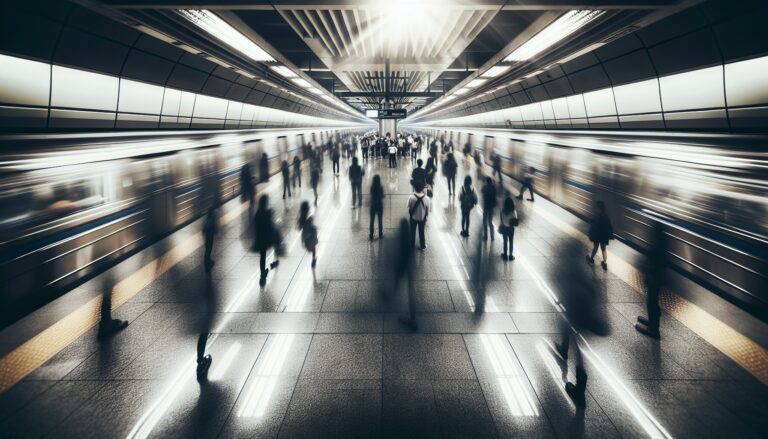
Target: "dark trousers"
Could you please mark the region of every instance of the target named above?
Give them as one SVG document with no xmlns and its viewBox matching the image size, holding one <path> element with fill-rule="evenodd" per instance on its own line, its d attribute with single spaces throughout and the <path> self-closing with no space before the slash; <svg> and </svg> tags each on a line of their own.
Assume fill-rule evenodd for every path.
<svg viewBox="0 0 768 439">
<path fill-rule="evenodd" d="M 374 232 L 374 221 L 376 216 L 378 216 L 378 223 L 379 237 L 383 236 L 383 205 L 381 206 L 372 206 L 370 210 L 370 223 L 369 236 L 372 240 Z"/>
<path fill-rule="evenodd" d="M 417 227 L 419 234 L 420 248 L 426 248 L 425 239 L 425 221 L 417 221 L 413 219 L 410 219 L 410 230 L 412 246 L 415 247 L 416 241 L 416 233 Z"/>
<path fill-rule="evenodd" d="M 291 194 L 291 190 L 288 178 L 284 178 L 283 181 L 283 198 L 285 198 L 287 191 L 287 193 L 290 198 Z"/>
<path fill-rule="evenodd" d="M 362 205 L 362 182 L 352 182 L 352 203 L 353 207 L 355 204 L 356 198 L 357 200 L 358 205 Z"/>
<path fill-rule="evenodd" d="M 340 170 L 339 164 L 339 160 L 337 159 L 335 160 L 333 160 L 333 171 L 334 173 L 338 173 Z"/>
<path fill-rule="evenodd" d="M 298 181 L 298 187 L 301 187 L 301 170 L 299 169 L 295 169 L 292 177 L 292 184 L 295 188 Z"/>
<path fill-rule="evenodd" d="M 455 194 L 455 185 L 456 179 L 455 175 L 451 175 L 453 176 L 448 176 L 446 177 L 447 179 L 449 194 Z"/>
<path fill-rule="evenodd" d="M 392 168 L 396 167 L 396 154 L 389 154 L 389 167 Z"/>
<path fill-rule="evenodd" d="M 209 333 L 207 332 L 201 332 L 198 339 L 197 346 L 197 358 L 198 362 L 204 358 L 205 354 L 205 350 Z"/>
<path fill-rule="evenodd" d="M 266 277 L 267 273 L 266 269 L 267 249 L 264 249 L 260 250 L 260 275 L 263 280 Z"/>
<path fill-rule="evenodd" d="M 513 227 L 510 227 L 508 233 L 503 234 L 503 244 L 502 249 L 504 255 L 512 255 L 513 251 L 514 229 Z"/>
<path fill-rule="evenodd" d="M 212 255 L 213 246 L 214 240 L 214 236 L 205 236 L 205 241 L 204 266 L 206 272 L 210 270 L 213 264 Z"/>
<path fill-rule="evenodd" d="M 483 236 L 486 237 L 490 236 L 491 240 L 495 239 L 494 238 L 493 213 L 493 208 L 486 208 L 483 212 Z"/>
<path fill-rule="evenodd" d="M 534 198 L 534 195 L 532 187 L 532 181 L 528 180 L 526 180 L 522 183 L 518 197 L 521 200 L 526 189 L 529 191 L 531 200 L 535 199 Z"/>
<path fill-rule="evenodd" d="M 497 174 L 500 182 L 502 181 L 502 176 L 501 169 L 499 168 L 494 168 L 493 175 L 494 178 Z"/>
<path fill-rule="evenodd" d="M 660 331 L 659 330 L 661 309 L 659 305 L 659 300 L 660 286 L 649 284 L 647 294 L 648 328 L 656 332 Z"/>
<path fill-rule="evenodd" d="M 318 194 L 317 191 L 317 185 L 313 185 L 312 188 L 313 188 L 314 198 L 314 204 L 317 205 Z"/>
<path fill-rule="evenodd" d="M 467 232 L 469 231 L 470 223 L 470 210 L 462 210 L 461 213 L 461 224 L 462 230 L 463 232 Z"/>
<path fill-rule="evenodd" d="M 364 160 L 367 160 L 368 158 L 368 148 L 362 148 L 362 156 Z"/>
</svg>

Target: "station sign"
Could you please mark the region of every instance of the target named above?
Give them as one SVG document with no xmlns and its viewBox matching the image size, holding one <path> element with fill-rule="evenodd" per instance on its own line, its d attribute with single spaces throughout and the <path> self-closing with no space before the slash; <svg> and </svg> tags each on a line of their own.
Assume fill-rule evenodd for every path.
<svg viewBox="0 0 768 439">
<path fill-rule="evenodd" d="M 372 118 L 385 119 L 399 119 L 407 117 L 407 109 L 383 109 L 381 110 L 366 110 L 366 117 Z"/>
</svg>

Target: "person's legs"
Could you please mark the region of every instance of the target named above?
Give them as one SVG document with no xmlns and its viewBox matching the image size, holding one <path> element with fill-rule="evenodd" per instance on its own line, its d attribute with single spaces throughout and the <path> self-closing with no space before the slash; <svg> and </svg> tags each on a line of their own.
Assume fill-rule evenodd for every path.
<svg viewBox="0 0 768 439">
<path fill-rule="evenodd" d="M 357 188 L 358 202 L 358 206 L 362 206 L 362 182 L 358 183 L 357 184 Z"/>
<path fill-rule="evenodd" d="M 606 244 L 602 243 L 600 243 L 600 247 L 603 260 L 603 262 L 607 263 L 607 255 Z M 594 256 L 594 251 L 593 254 Z"/>
<path fill-rule="evenodd" d="M 369 239 L 372 240 L 373 239 L 374 229 L 374 219 L 375 221 L 376 210 L 372 207 L 369 212 L 370 214 L 369 235 Z"/>
<path fill-rule="evenodd" d="M 593 248 L 590 255 L 591 262 L 594 263 L 594 258 L 597 252 L 599 244 L 598 242 L 593 242 Z"/>
<path fill-rule="evenodd" d="M 509 254 L 507 250 L 507 246 L 509 241 L 507 234 L 502 234 L 503 241 L 502 244 L 502 255 L 505 259 L 507 258 Z"/>
<path fill-rule="evenodd" d="M 483 239 L 487 239 L 488 237 L 488 223 L 490 219 L 489 211 L 485 210 L 483 212 L 483 219 L 482 217 L 483 225 Z"/>
<path fill-rule="evenodd" d="M 198 339 L 197 346 L 197 361 L 200 362 L 202 361 L 205 355 L 205 350 L 209 334 L 206 332 L 201 332 Z"/>
<path fill-rule="evenodd" d="M 298 187 L 301 188 L 301 170 L 298 170 L 296 174 L 298 183 Z"/>
<path fill-rule="evenodd" d="M 353 209 L 355 207 L 356 195 L 357 190 L 357 186 L 353 181 L 351 190 L 352 196 L 352 205 Z"/>
<path fill-rule="evenodd" d="M 514 227 L 511 227 L 509 231 L 508 237 L 509 241 L 509 247 L 508 251 L 509 251 L 508 255 L 510 260 L 514 260 L 513 250 L 514 246 L 513 242 L 514 240 Z"/>
<path fill-rule="evenodd" d="M 211 256 L 213 248 L 213 237 L 205 237 L 205 246 L 204 261 L 205 271 L 210 271 L 213 265 L 213 261 Z"/>
<path fill-rule="evenodd" d="M 381 207 L 378 211 L 378 223 L 379 237 L 380 239 L 383 235 L 383 207 Z"/>
<path fill-rule="evenodd" d="M 314 200 L 315 207 L 317 204 L 318 195 L 317 190 L 317 185 L 313 186 Z"/>
<path fill-rule="evenodd" d="M 532 186 L 532 182 L 528 182 L 527 185 L 528 190 L 530 195 L 530 201 L 534 201 L 534 194 Z"/>
<path fill-rule="evenodd" d="M 461 212 L 461 228 L 462 234 L 467 231 L 468 227 L 467 224 L 468 216 L 468 212 L 463 210 Z"/>
<path fill-rule="evenodd" d="M 267 257 L 266 252 L 267 254 L 266 249 L 262 249 L 261 251 L 260 249 L 260 273 L 261 279 L 265 279 L 267 274 L 266 265 L 266 259 Z"/>
<path fill-rule="evenodd" d="M 415 248 L 416 244 L 416 231 L 417 225 L 415 220 L 411 219 L 410 220 L 410 228 L 411 244 L 412 248 Z"/>
<path fill-rule="evenodd" d="M 419 235 L 420 245 L 421 249 L 422 249 L 426 248 L 425 237 L 425 221 L 419 221 L 418 223 Z"/>
</svg>

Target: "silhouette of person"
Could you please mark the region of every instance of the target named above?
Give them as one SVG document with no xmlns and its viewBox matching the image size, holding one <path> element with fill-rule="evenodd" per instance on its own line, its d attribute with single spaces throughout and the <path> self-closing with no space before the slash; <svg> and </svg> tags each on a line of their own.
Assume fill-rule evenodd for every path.
<svg viewBox="0 0 768 439">
<path fill-rule="evenodd" d="M 656 221 L 653 226 L 648 252 L 645 259 L 644 268 L 644 278 L 647 290 L 647 310 L 648 316 L 638 316 L 635 327 L 637 331 L 654 338 L 660 338 L 660 321 L 661 309 L 659 303 L 660 290 L 664 287 L 666 279 L 667 253 L 668 246 L 666 233 L 663 226 L 660 222 Z"/>
<path fill-rule="evenodd" d="M 526 189 L 529 191 L 530 197 L 527 201 L 534 201 L 533 183 L 534 177 L 536 171 L 534 167 L 531 166 L 525 169 L 523 181 L 517 198 L 521 200 L 523 199 L 523 195 Z"/>
<path fill-rule="evenodd" d="M 309 202 L 303 201 L 300 207 L 300 212 L 298 220 L 298 227 L 301 232 L 301 237 L 304 248 L 312 253 L 312 259 L 311 266 L 315 268 L 317 260 L 316 252 L 318 243 L 318 232 L 312 218 L 309 213 L 310 209 Z"/>
<path fill-rule="evenodd" d="M 355 203 L 357 198 L 357 206 L 362 206 L 362 182 L 364 174 L 363 170 L 358 163 L 358 158 L 353 156 L 352 160 L 352 164 L 349 169 L 349 178 L 351 183 L 352 189 L 352 208 L 355 208 Z"/>
<path fill-rule="evenodd" d="M 485 183 L 481 191 L 483 199 L 483 240 L 487 240 L 489 235 L 492 242 L 494 239 L 494 233 L 493 218 L 494 212 L 497 202 L 497 189 L 491 177 L 486 177 Z"/>
<path fill-rule="evenodd" d="M 204 246 L 205 250 L 204 255 L 204 267 L 206 272 L 210 272 L 214 264 L 212 257 L 212 254 L 215 236 L 218 229 L 218 219 L 216 207 L 210 207 L 203 224 Z"/>
<path fill-rule="evenodd" d="M 290 168 L 287 160 L 283 160 L 281 167 L 281 171 L 283 183 L 283 199 L 287 198 L 286 197 L 286 190 L 289 197 L 291 197 L 290 178 Z"/>
<path fill-rule="evenodd" d="M 265 182 L 269 181 L 270 176 L 269 167 L 269 159 L 267 154 L 263 152 L 260 162 L 260 181 Z"/>
<path fill-rule="evenodd" d="M 379 175 L 374 175 L 372 181 L 370 196 L 370 217 L 369 240 L 373 241 L 374 231 L 374 221 L 375 217 L 378 217 L 378 223 L 379 239 L 381 239 L 383 235 L 383 229 L 382 225 L 383 219 L 383 208 L 384 190 L 381 184 L 381 180 Z"/>
<path fill-rule="evenodd" d="M 102 274 L 101 287 L 103 292 L 100 310 L 100 320 L 98 326 L 98 338 L 106 338 L 124 329 L 128 326 L 128 322 L 123 320 L 112 318 L 112 304 L 113 290 L 115 285 L 112 270 L 107 270 Z"/>
<path fill-rule="evenodd" d="M 273 212 L 268 206 L 268 196 L 263 194 L 258 203 L 258 207 L 254 217 L 254 241 L 253 250 L 260 253 L 260 284 L 264 286 L 269 269 L 266 268 L 267 251 L 271 248 L 280 245 L 280 239 L 273 220 Z M 277 264 L 277 260 L 270 265 L 273 269 Z"/>
<path fill-rule="evenodd" d="M 593 248 L 590 254 L 585 257 L 590 266 L 594 264 L 594 258 L 597 252 L 599 246 L 601 250 L 603 261 L 602 259 L 601 265 L 604 270 L 607 270 L 607 252 L 606 247 L 609 243 L 609 239 L 613 239 L 613 231 L 611 221 L 607 214 L 605 205 L 603 201 L 596 201 L 597 211 L 591 219 L 588 237 L 593 244 Z"/>
<path fill-rule="evenodd" d="M 255 189 L 253 181 L 253 177 L 251 167 L 249 163 L 245 163 L 241 168 L 240 176 L 241 194 L 241 200 L 249 203 L 249 211 L 252 212 L 255 204 Z"/>
<path fill-rule="evenodd" d="M 464 183 L 460 191 L 459 199 L 461 214 L 461 228 L 462 226 L 461 236 L 465 237 L 469 237 L 470 217 L 470 212 L 478 202 L 478 198 L 476 192 L 472 186 L 472 180 L 471 176 L 467 175 L 464 180 Z"/>
<path fill-rule="evenodd" d="M 292 166 L 293 164 L 292 185 L 295 188 L 298 182 L 298 187 L 301 188 L 301 158 L 300 160 L 297 154 L 293 159 Z"/>
</svg>

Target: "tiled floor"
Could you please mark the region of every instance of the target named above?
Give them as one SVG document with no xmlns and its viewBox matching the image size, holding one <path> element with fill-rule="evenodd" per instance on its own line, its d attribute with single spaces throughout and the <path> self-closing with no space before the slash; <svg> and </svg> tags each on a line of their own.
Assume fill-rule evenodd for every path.
<svg viewBox="0 0 768 439">
<path fill-rule="evenodd" d="M 228 223 L 218 238 L 212 275 L 215 293 L 210 300 L 214 332 L 207 347 L 213 358 L 208 382 L 198 383 L 193 375 L 198 321 L 206 315 L 201 248 L 155 279 L 116 311 L 116 316 L 131 321 L 128 329 L 107 340 L 97 340 L 95 328 L 88 331 L 0 396 L 0 437 L 275 437 L 298 438 L 349 437 L 660 437 L 764 437 L 768 427 L 768 389 L 742 368 L 676 320 L 664 316 L 661 342 L 638 335 L 631 325 L 644 308 L 643 297 L 611 272 L 594 269 L 594 281 L 600 285 L 600 309 L 610 329 L 606 337 L 583 332 L 582 344 L 589 378 L 586 408 L 578 409 L 563 391 L 564 379 L 573 379 L 573 371 L 552 352 L 563 320 L 557 298 L 568 293 L 557 288 L 561 266 L 578 262 L 558 258 L 560 246 L 572 238 L 533 212 L 527 202 L 518 208 L 527 220 L 517 231 L 514 263 L 499 259 L 501 240 L 486 244 L 479 241 L 480 212 L 474 211 L 471 238 L 458 236 L 458 205 L 448 197 L 442 179 L 437 183 L 433 213 L 427 226 L 427 252 L 417 254 L 415 281 L 418 332 L 401 325 L 397 317 L 406 312 L 407 301 L 402 287 L 393 297 L 381 296 L 380 287 L 388 275 L 387 264 L 395 258 L 392 241 L 409 192 L 410 160 L 400 162 L 397 170 L 386 169 L 384 161 L 372 160 L 367 165 L 365 192 L 374 174 L 381 174 L 386 192 L 384 241 L 368 242 L 368 209 L 350 209 L 350 187 L 345 174 L 335 180 L 326 168 L 315 221 L 320 229 L 319 262 L 313 271 L 294 227 L 299 201 L 312 195 L 306 188 L 284 203 L 272 189 L 272 204 L 286 236 L 287 253 L 264 287 L 258 285 L 258 257 L 244 249 L 240 218 Z M 104 283 L 97 278 L 0 333 L 4 356 L 96 295 Z M 736 315 L 752 339 L 762 344 L 766 326 L 724 303 L 724 315 Z M 146 251 L 112 270 L 118 281 L 161 252 Z M 572 225 L 583 228 L 577 218 L 539 198 L 536 203 Z M 195 224 L 168 238 L 164 250 L 192 237 L 201 225 Z M 472 277 L 479 260 L 486 280 L 484 296 L 478 294 Z M 706 292 L 681 279 L 689 300 Z"/>
</svg>

